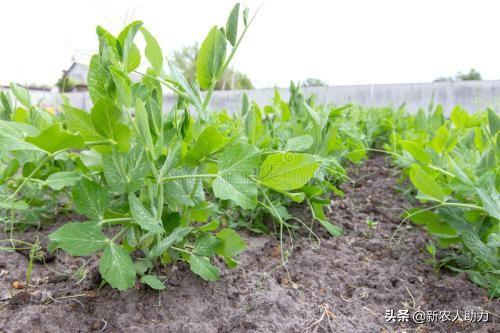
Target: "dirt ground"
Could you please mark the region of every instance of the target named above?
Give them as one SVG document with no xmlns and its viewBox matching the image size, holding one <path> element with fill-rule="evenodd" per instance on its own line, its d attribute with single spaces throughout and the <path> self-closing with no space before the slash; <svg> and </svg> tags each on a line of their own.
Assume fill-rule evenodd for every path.
<svg viewBox="0 0 500 333">
<path fill-rule="evenodd" d="M 172 266 L 164 274 L 168 277 L 166 291 L 160 293 L 143 287 L 120 293 L 106 286 L 99 290 L 100 280 L 93 257 L 89 261 L 85 278 L 70 275 L 89 258 L 70 258 L 60 251 L 48 265 L 35 264 L 30 295 L 11 287 L 14 281 L 23 281 L 27 264 L 26 254 L 0 252 L 0 332 L 252 332 L 499 332 L 500 300 L 489 300 L 486 292 L 471 283 L 466 276 L 442 270 L 436 275 L 432 266 L 423 262 L 429 258 L 425 251 L 426 235 L 413 226 L 403 225 L 391 243 L 391 238 L 399 225 L 402 209 L 411 206 L 396 189 L 396 171 L 388 167 L 383 156 L 375 156 L 364 164 L 351 170 L 351 177 L 357 181 L 354 190 L 352 183 L 341 186 L 347 196 L 333 199 L 328 215 L 332 223 L 344 227 L 344 236 L 333 238 L 319 228 L 315 229 L 321 240 L 320 248 L 313 240 L 295 237 L 293 250 L 285 269 L 281 264 L 279 240 L 268 236 L 258 236 L 243 232 L 249 248 L 238 258 L 242 264 L 233 270 L 226 269 L 221 262 L 215 262 L 221 269 L 221 280 L 209 284 L 191 273 L 185 265 Z M 389 323 L 385 319 L 386 311 L 408 310 L 410 315 L 416 311 L 461 311 L 489 311 L 489 322 L 475 323 L 464 321 L 418 324 L 410 322 Z M 55 228 L 53 224 L 42 231 L 23 234 L 26 240 L 42 237 Z M 308 212 L 298 207 L 293 210 L 298 215 L 308 219 Z M 379 223 L 372 229 L 367 228 L 367 218 Z"/>
</svg>

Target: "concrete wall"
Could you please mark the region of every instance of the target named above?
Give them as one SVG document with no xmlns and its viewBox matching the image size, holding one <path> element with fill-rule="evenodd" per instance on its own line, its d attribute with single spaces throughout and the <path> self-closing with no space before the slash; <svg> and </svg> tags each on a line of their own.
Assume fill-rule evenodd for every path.
<svg viewBox="0 0 500 333">
<path fill-rule="evenodd" d="M 318 103 L 333 104 L 339 105 L 349 103 L 355 103 L 365 106 L 398 106 L 404 103 L 410 112 L 415 112 L 421 107 L 426 108 L 434 95 L 434 104 L 442 104 L 447 115 L 457 103 L 471 112 L 483 111 L 487 106 L 500 111 L 500 80 L 498 81 L 477 81 L 422 83 L 398 84 L 361 85 L 341 86 L 313 87 L 303 89 L 305 95 L 315 94 Z M 239 110 L 241 105 L 241 99 L 244 91 L 218 91 L 213 94 L 211 109 L 219 109 L 224 108 L 231 111 Z M 262 105 L 270 102 L 274 93 L 274 89 L 260 89 L 256 90 L 246 91 L 250 100 Z M 77 92 L 67 94 L 74 106 L 84 109 L 89 109 L 92 104 L 87 92 Z M 54 93 L 32 94 L 35 102 L 42 100 L 45 105 L 60 105 L 60 96 Z M 173 103 L 173 97 L 170 93 L 164 97 L 165 108 L 169 108 Z M 286 101 L 289 97 L 288 89 L 278 89 L 282 97 Z"/>
</svg>

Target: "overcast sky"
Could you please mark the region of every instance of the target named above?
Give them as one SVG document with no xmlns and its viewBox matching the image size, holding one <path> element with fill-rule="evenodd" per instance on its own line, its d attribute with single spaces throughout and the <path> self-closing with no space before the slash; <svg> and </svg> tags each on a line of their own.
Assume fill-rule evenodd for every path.
<svg viewBox="0 0 500 333">
<path fill-rule="evenodd" d="M 257 87 L 286 86 L 290 80 L 302 80 L 309 77 L 321 78 L 330 84 L 395 83 L 408 82 L 428 82 L 440 76 L 453 76 L 459 71 L 467 71 L 472 67 L 478 69 L 485 79 L 500 79 L 500 1 L 417 0 L 413 1 L 367 0 L 336 1 L 332 0 L 247 0 L 246 4 L 255 9 L 262 4 L 261 10 L 235 58 L 234 66 L 249 75 Z M 148 1 L 106 0 L 102 1 L 52 0 L 17 0 L 2 1 L 0 9 L 1 46 L 0 51 L 0 84 L 12 81 L 23 83 L 54 84 L 62 70 L 70 66 L 72 59 L 86 63 L 97 47 L 94 27 L 99 24 L 116 34 L 126 23 L 139 18 L 157 38 L 165 53 L 203 39 L 213 24 L 223 24 L 234 2 L 226 0 L 174 0 Z"/>
</svg>

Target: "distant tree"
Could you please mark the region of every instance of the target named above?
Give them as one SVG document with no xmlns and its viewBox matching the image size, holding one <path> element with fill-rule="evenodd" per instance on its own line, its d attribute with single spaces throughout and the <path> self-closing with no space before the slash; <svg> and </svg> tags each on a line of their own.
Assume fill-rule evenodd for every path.
<svg viewBox="0 0 500 333">
<path fill-rule="evenodd" d="M 63 71 L 63 73 L 56 83 L 57 88 L 58 86 L 59 92 L 69 92 L 73 90 L 75 86 L 75 83 L 66 75 L 66 71 Z"/>
<path fill-rule="evenodd" d="M 464 74 L 460 72 L 456 75 L 456 80 L 462 81 L 477 80 L 482 80 L 481 74 L 473 68 L 471 68 L 469 72 L 470 73 Z"/>
<path fill-rule="evenodd" d="M 478 80 L 482 80 L 481 74 L 473 68 L 469 70 L 469 72 L 465 74 L 461 72 L 458 72 L 454 78 L 452 77 L 445 77 L 443 76 L 438 78 L 433 81 L 436 82 L 446 82 L 463 81 Z"/>
<path fill-rule="evenodd" d="M 196 62 L 199 51 L 198 43 L 191 46 L 184 47 L 180 50 L 174 51 L 173 56 L 173 62 L 185 76 L 188 82 L 192 82 L 196 76 Z M 224 90 L 247 89 L 255 89 L 249 77 L 245 74 L 232 68 L 227 68 L 221 79 L 217 83 L 214 90 Z"/>
<path fill-rule="evenodd" d="M 320 79 L 314 78 L 308 78 L 302 82 L 302 86 L 305 87 L 310 87 L 323 86 L 327 86 L 327 83 L 324 81 Z"/>
<path fill-rule="evenodd" d="M 452 82 L 455 80 L 451 77 L 446 77 L 442 76 L 437 78 L 433 81 L 436 82 Z"/>
</svg>

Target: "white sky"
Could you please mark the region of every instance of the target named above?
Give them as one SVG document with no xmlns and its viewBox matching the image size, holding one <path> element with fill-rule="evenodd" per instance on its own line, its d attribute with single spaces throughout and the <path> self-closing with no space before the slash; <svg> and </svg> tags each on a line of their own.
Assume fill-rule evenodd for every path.
<svg viewBox="0 0 500 333">
<path fill-rule="evenodd" d="M 458 71 L 467 71 L 472 67 L 478 69 L 485 79 L 500 79 L 499 1 L 417 0 L 365 0 L 338 1 L 330 0 L 247 0 L 246 4 L 255 9 L 262 4 L 262 8 L 235 58 L 234 67 L 248 74 L 258 87 L 278 85 L 287 87 L 289 80 L 302 80 L 308 77 L 316 77 L 333 84 L 428 82 L 439 76 L 453 76 Z M 203 39 L 213 24 L 223 24 L 234 2 L 227 0 L 172 0 L 150 1 L 106 0 L 102 1 L 52 0 L 8 0 L 0 3 L 0 85 L 13 81 L 24 83 L 54 84 L 62 70 L 68 68 L 73 57 L 80 62 L 87 62 L 97 46 L 94 27 L 99 24 L 116 34 L 131 19 L 140 19 L 157 38 L 165 53 Z"/>
</svg>

